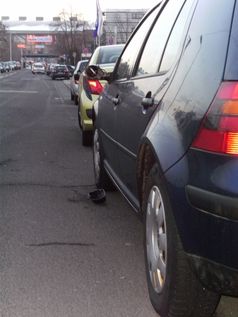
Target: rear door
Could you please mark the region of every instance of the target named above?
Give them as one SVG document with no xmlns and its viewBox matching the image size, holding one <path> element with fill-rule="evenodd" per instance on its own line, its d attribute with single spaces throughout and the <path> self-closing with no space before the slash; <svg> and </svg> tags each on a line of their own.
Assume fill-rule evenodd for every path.
<svg viewBox="0 0 238 317">
<path fill-rule="evenodd" d="M 106 85 L 101 97 L 99 97 L 99 111 L 96 123 L 100 128 L 100 136 L 102 141 L 105 160 L 104 165 L 105 163 L 107 169 L 113 177 L 119 180 L 118 174 L 119 170 L 118 149 L 118 145 L 116 139 L 117 134 L 115 121 L 118 110 L 117 103 L 117 97 L 119 94 L 120 84 L 124 84 L 124 89 L 128 83 L 130 86 L 130 82 L 126 79 L 131 76 L 137 57 L 138 53 L 144 42 L 147 34 L 149 31 L 161 7 L 157 7 L 154 11 L 150 13 L 140 26 L 139 31 L 134 34 L 129 44 L 124 51 L 120 59 L 120 62 L 116 72 L 113 73 L 117 79 L 113 81 L 110 85 Z"/>
<path fill-rule="evenodd" d="M 115 121 L 117 152 L 117 156 L 119 161 L 118 170 L 118 175 L 121 187 L 134 205 L 138 207 L 137 195 L 136 172 L 136 162 L 138 149 L 141 138 L 154 112 L 162 107 L 162 99 L 171 81 L 177 65 L 183 45 L 189 23 L 195 4 L 195 0 L 169 0 L 165 5 L 152 28 L 141 53 L 140 51 L 131 78 L 120 78 L 116 80 L 113 86 L 114 91 L 114 97 L 118 99 L 118 105 L 115 106 Z M 121 68 L 125 65 L 122 60 L 118 67 L 119 75 Z"/>
</svg>

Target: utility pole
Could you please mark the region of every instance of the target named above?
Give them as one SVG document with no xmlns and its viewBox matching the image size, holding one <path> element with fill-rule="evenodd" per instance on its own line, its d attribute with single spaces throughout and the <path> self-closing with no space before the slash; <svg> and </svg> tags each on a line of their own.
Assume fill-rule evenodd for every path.
<svg viewBox="0 0 238 317">
<path fill-rule="evenodd" d="M 12 61 L 12 35 L 10 30 L 9 35 L 9 45 L 10 57 L 10 61 Z"/>
</svg>

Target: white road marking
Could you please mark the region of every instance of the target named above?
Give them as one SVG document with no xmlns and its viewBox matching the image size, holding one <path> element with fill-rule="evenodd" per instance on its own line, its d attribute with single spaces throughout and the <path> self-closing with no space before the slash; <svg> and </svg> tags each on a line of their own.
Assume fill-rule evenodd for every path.
<svg viewBox="0 0 238 317">
<path fill-rule="evenodd" d="M 22 90 L 24 91 L 12 90 L 0 90 L 0 93 L 16 93 L 31 94 L 35 94 L 39 92 L 37 91 L 26 91 Z"/>
</svg>

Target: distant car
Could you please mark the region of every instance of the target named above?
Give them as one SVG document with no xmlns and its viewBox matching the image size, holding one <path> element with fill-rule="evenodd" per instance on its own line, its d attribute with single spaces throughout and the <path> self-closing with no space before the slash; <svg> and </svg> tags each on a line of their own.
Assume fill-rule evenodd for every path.
<svg viewBox="0 0 238 317">
<path fill-rule="evenodd" d="M 55 63 L 49 63 L 48 65 L 47 63 L 46 70 L 46 75 L 51 76 L 52 70 L 53 72 L 54 67 L 59 65 L 61 64 Z"/>
<path fill-rule="evenodd" d="M 0 62 L 0 72 L 3 73 L 6 71 L 3 63 Z"/>
<path fill-rule="evenodd" d="M 38 63 L 34 63 L 32 66 L 32 73 L 35 74 L 45 74 L 45 68 L 43 64 L 44 63 L 42 63 L 36 62 Z"/>
<path fill-rule="evenodd" d="M 50 77 L 51 75 L 52 80 L 59 79 L 68 79 L 70 78 L 70 74 L 68 69 L 66 65 L 57 65 L 55 66 L 54 66 L 51 72 L 51 73 Z"/>
<path fill-rule="evenodd" d="M 8 62 L 4 62 L 2 63 L 4 68 L 6 72 L 10 72 L 11 70 L 10 66 Z"/>
<path fill-rule="evenodd" d="M 80 76 L 79 84 L 78 107 L 78 119 L 79 125 L 82 131 L 82 145 L 90 145 L 92 141 L 92 131 L 93 127 L 92 120 L 92 106 L 101 93 L 106 82 L 105 80 L 89 79 L 86 77 L 84 71 Z M 88 65 L 100 65 L 103 70 L 108 73 L 112 72 L 116 62 L 124 46 L 122 43 L 118 45 L 113 45 L 101 46 L 97 47 L 90 59 Z"/>
<path fill-rule="evenodd" d="M 72 101 L 74 101 L 75 105 L 78 105 L 78 99 L 79 85 L 78 87 L 79 80 L 79 76 L 81 75 L 88 63 L 88 60 L 82 60 L 78 62 L 74 71 L 73 75 L 70 79 L 70 96 Z"/>
<path fill-rule="evenodd" d="M 238 90 L 238 0 L 171 0 L 162 1 L 147 13 L 133 33 L 120 56 L 104 90 L 94 105 L 92 114 L 94 123 L 93 156 L 96 185 L 100 188 L 109 189 L 116 185 L 133 208 L 143 220 L 145 267 L 150 300 L 160 317 L 213 317 L 221 295 L 238 297 Z M 96 64 L 90 72 L 90 65 L 85 71 L 89 78 L 106 78 Z M 228 316 L 228 312 L 220 316 Z"/>
</svg>

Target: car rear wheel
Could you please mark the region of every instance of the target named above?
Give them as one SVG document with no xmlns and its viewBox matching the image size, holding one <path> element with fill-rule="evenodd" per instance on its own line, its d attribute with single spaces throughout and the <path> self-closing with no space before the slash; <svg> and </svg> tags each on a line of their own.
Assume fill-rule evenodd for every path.
<svg viewBox="0 0 238 317">
<path fill-rule="evenodd" d="M 78 95 L 74 95 L 73 100 L 74 100 L 74 104 L 77 105 L 78 105 Z"/>
<path fill-rule="evenodd" d="M 80 128 L 82 129 L 81 117 L 80 112 L 80 104 L 78 104 L 78 123 Z"/>
<path fill-rule="evenodd" d="M 102 188 L 108 191 L 116 190 L 115 189 L 115 187 L 105 170 L 103 163 L 104 158 L 101 144 L 100 143 L 100 138 L 99 133 L 97 128 L 95 128 L 93 136 L 93 159 L 94 169 L 95 181 L 97 188 Z"/>
<path fill-rule="evenodd" d="M 169 199 L 165 186 L 159 175 L 161 175 L 159 168 L 156 164 L 152 169 L 146 181 L 145 194 L 143 201 L 144 225 L 144 244 L 146 272 L 148 288 L 151 302 L 156 311 L 163 317 L 211 317 L 219 303 L 220 295 L 212 292 L 203 287 L 190 268 L 187 258 L 183 250 L 181 242 L 178 234 Z"/>
<path fill-rule="evenodd" d="M 82 130 L 82 142 L 83 146 L 91 146 L 92 144 L 92 131 L 88 131 Z"/>
</svg>

